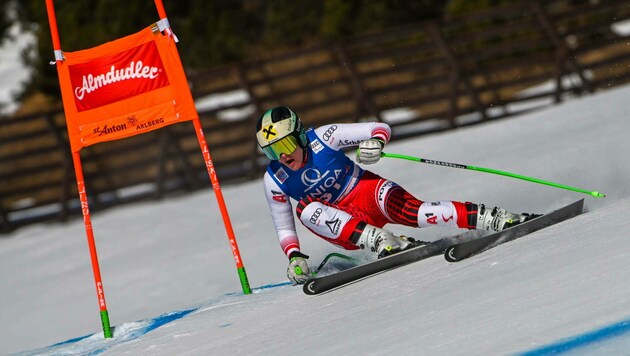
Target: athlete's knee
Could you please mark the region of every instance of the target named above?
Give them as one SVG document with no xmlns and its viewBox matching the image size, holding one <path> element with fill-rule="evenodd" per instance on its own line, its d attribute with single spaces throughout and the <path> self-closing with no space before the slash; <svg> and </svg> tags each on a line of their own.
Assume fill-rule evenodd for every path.
<svg viewBox="0 0 630 356">
<path fill-rule="evenodd" d="M 352 228 L 356 225 L 354 217 L 348 213 L 334 206 L 318 201 L 312 201 L 301 208 L 298 218 L 303 225 L 317 235 L 324 238 L 338 240 L 347 240 L 352 232 Z"/>
<path fill-rule="evenodd" d="M 298 201 L 296 208 L 296 213 L 297 217 L 301 220 L 301 215 L 302 217 L 305 208 L 311 204 L 316 202 L 320 204 L 322 203 L 313 198 L 309 196 L 307 196 Z"/>
<path fill-rule="evenodd" d="M 318 225 L 318 221 L 328 215 L 327 210 L 329 207 L 318 201 L 313 201 L 309 203 L 299 206 L 296 210 L 296 214 L 299 220 L 307 227 L 312 228 Z M 324 216 L 321 215 L 324 214 Z"/>
</svg>

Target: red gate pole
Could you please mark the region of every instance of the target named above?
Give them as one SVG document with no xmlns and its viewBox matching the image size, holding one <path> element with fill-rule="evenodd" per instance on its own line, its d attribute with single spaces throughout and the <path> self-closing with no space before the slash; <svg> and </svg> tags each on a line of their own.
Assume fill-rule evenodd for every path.
<svg viewBox="0 0 630 356">
<path fill-rule="evenodd" d="M 244 294 L 251 294 L 251 290 L 243 263 L 240 254 L 225 202 L 222 193 L 211 156 L 205 138 L 199 118 L 195 118 L 193 122 L 195 130 L 208 172 L 217 200 L 222 216 L 237 269 L 242 288 Z"/>
<path fill-rule="evenodd" d="M 88 202 L 80 156 L 80 152 L 73 152 L 73 161 L 78 191 L 84 222 L 90 254 L 97 295 L 101 318 L 103 331 L 105 338 L 112 338 L 112 334 L 108 314 L 98 260 L 91 220 Z M 58 32 L 56 17 L 54 10 L 53 0 L 46 0 L 46 4 L 49 22 L 55 54 L 56 66 L 63 65 L 60 42 Z"/>
<path fill-rule="evenodd" d="M 73 157 L 74 167 L 77 183 L 78 191 L 85 228 L 86 231 L 92 266 L 97 295 L 100 311 L 102 326 L 105 338 L 111 338 L 112 336 L 103 286 L 95 242 L 88 202 L 88 197 L 86 192 L 81 161 L 79 152 L 73 152 Z"/>
<path fill-rule="evenodd" d="M 239 277 L 244 294 L 251 294 L 251 290 L 239 250 L 236 239 L 227 209 L 216 172 L 199 118 L 196 118 L 192 120 L 200 147 L 207 169 L 212 186 L 214 190 L 223 220 L 232 252 L 236 265 Z M 161 20 L 167 18 L 165 9 L 162 0 L 154 0 L 160 19 Z"/>
</svg>

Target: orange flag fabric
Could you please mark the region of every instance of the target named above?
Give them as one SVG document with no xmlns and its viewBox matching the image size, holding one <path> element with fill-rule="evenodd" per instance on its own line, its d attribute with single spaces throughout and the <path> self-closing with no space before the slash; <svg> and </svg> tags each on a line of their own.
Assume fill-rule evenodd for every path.
<svg viewBox="0 0 630 356">
<path fill-rule="evenodd" d="M 90 49 L 73 52 L 63 52 L 63 61 L 57 65 L 71 148 L 72 152 L 78 152 L 82 148 L 101 142 L 125 138 L 157 129 L 178 122 L 196 119 L 198 116 L 172 33 L 159 30 L 156 23 L 139 32 Z"/>
</svg>

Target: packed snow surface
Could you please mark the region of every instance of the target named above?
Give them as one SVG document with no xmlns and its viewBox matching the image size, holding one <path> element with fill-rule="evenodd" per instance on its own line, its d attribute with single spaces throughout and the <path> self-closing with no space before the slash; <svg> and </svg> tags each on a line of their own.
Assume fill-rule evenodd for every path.
<svg viewBox="0 0 630 356">
<path fill-rule="evenodd" d="M 370 169 L 393 180 L 423 200 L 456 200 L 498 205 L 515 212 L 545 212 L 585 197 L 587 213 L 498 247 L 463 262 L 450 265 L 440 256 L 380 274 L 320 296 L 305 296 L 300 288 L 286 284 L 286 258 L 280 250 L 262 191 L 262 180 L 222 187 L 253 294 L 243 295 L 221 216 L 212 189 L 167 200 L 124 206 L 92 215 L 109 316 L 114 329 L 113 339 L 103 339 L 94 282 L 82 219 L 26 227 L 0 239 L 0 354 L 20 352 L 27 354 L 197 354 L 214 355 L 237 354 L 285 355 L 301 354 L 500 355 L 524 353 L 539 354 L 561 351 L 578 354 L 626 354 L 630 348 L 630 145 L 630 87 L 626 86 L 576 99 L 523 116 L 411 140 L 392 142 L 385 151 L 502 170 L 608 194 L 604 199 L 500 176 L 386 158 Z M 316 266 L 328 252 L 343 252 L 299 227 L 304 252 L 310 255 L 310 263 Z M 431 228 L 422 230 L 390 226 L 391 230 L 424 239 L 436 239 L 459 231 Z"/>
</svg>

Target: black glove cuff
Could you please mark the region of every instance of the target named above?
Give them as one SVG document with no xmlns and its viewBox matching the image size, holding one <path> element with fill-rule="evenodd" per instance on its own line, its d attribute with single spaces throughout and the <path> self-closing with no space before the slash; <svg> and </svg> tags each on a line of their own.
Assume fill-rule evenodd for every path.
<svg viewBox="0 0 630 356">
<path fill-rule="evenodd" d="M 295 257 L 301 257 L 307 259 L 309 258 L 309 256 L 304 254 L 299 251 L 294 251 L 288 256 L 290 260 Z"/>
</svg>

